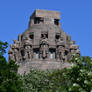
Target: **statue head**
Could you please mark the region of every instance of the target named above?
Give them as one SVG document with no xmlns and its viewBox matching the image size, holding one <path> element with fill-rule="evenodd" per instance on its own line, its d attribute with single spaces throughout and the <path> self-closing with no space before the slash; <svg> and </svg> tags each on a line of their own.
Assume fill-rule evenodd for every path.
<svg viewBox="0 0 92 92">
<path fill-rule="evenodd" d="M 12 40 L 14 41 L 15 44 L 16 42 L 16 40 Z"/>
<path fill-rule="evenodd" d="M 73 44 L 75 44 L 75 41 L 73 41 Z"/>
<path fill-rule="evenodd" d="M 76 49 L 79 49 L 79 45 L 78 46 L 77 44 Z"/>
<path fill-rule="evenodd" d="M 60 41 L 63 41 L 63 37 L 60 37 Z"/>
<path fill-rule="evenodd" d="M 12 48 L 12 44 L 10 44 L 10 48 Z"/>
</svg>

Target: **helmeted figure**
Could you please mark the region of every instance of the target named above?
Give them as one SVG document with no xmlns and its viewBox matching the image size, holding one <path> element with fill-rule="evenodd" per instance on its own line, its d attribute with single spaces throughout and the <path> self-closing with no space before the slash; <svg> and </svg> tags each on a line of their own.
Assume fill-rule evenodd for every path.
<svg viewBox="0 0 92 92">
<path fill-rule="evenodd" d="M 9 56 L 9 60 L 14 60 L 15 61 L 13 48 L 12 49 L 12 45 L 10 45 L 10 50 L 8 52 Z"/>
<path fill-rule="evenodd" d="M 59 56 L 59 60 L 63 62 L 64 60 L 65 62 L 65 50 L 63 46 L 59 46 L 58 48 L 58 52 L 57 53 Z"/>
<path fill-rule="evenodd" d="M 46 34 L 43 34 L 43 36 L 40 41 L 40 58 L 44 59 L 48 58 L 49 48 L 48 43 L 48 39 L 46 38 Z"/>
<path fill-rule="evenodd" d="M 23 56 L 24 60 L 31 60 L 32 58 L 32 43 L 30 38 L 26 35 L 23 39 L 24 43 L 23 41 L 24 53 L 24 58 Z"/>
<path fill-rule="evenodd" d="M 70 50 L 72 55 L 75 54 L 80 54 L 79 48 L 80 47 L 75 45 L 75 41 L 72 41 L 71 43 Z"/>
<path fill-rule="evenodd" d="M 18 61 L 16 62 L 20 61 L 20 57 L 21 59 L 19 51 L 20 47 L 19 49 L 20 45 L 19 47 L 19 41 L 14 40 L 13 48 L 14 52 L 14 55 L 15 61 Z"/>
</svg>

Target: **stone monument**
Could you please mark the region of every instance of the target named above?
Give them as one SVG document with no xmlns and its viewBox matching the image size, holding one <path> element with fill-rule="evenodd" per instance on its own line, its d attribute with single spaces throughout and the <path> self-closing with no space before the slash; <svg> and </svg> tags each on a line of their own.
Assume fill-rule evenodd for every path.
<svg viewBox="0 0 92 92">
<path fill-rule="evenodd" d="M 70 36 L 68 35 L 64 32 L 63 31 L 60 25 L 60 13 L 57 11 L 39 10 L 35 10 L 31 17 L 30 18 L 28 29 L 25 32 L 18 36 L 18 40 L 14 40 L 14 44 L 12 45 L 10 45 L 10 49 L 8 53 L 9 55 L 9 60 L 14 60 L 19 66 L 18 73 L 22 74 L 24 73 L 28 73 L 30 70 L 30 68 L 43 70 L 50 69 L 61 69 L 70 65 L 67 61 L 71 59 L 72 58 L 74 54 L 80 54 L 79 48 L 80 47 L 75 45 L 75 41 L 72 41 Z"/>
</svg>

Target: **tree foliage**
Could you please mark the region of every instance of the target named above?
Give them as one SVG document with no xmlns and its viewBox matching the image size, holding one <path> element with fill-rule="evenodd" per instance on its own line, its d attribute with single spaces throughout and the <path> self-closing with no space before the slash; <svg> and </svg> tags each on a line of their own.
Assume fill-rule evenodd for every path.
<svg viewBox="0 0 92 92">
<path fill-rule="evenodd" d="M 6 48 L 8 47 L 8 43 L 6 42 L 4 42 L 0 41 L 0 54 L 1 56 L 5 54 L 6 52 Z"/>
<path fill-rule="evenodd" d="M 65 88 L 67 83 L 65 82 L 67 82 L 63 77 L 63 75 L 62 75 L 64 71 L 62 70 L 57 70 L 45 71 L 35 70 L 31 70 L 29 74 L 27 75 L 25 75 L 22 77 L 23 81 L 23 89 L 24 91 L 22 92 L 67 92 Z"/>
<path fill-rule="evenodd" d="M 67 78 L 70 84 L 68 90 L 68 92 L 91 92 L 92 90 L 92 62 L 91 58 L 87 56 L 88 57 L 79 57 L 75 55 L 71 61 L 72 63 L 73 61 L 73 63 L 72 67 L 68 68 L 67 70 L 68 71 L 64 73 L 66 78 Z"/>
<path fill-rule="evenodd" d="M 12 61 L 7 62 L 4 56 L 3 56 L 6 51 L 5 49 L 7 48 L 7 42 L 4 43 L 0 41 L 0 92 L 22 92 L 21 88 L 22 82 L 20 79 L 19 75 L 17 73 L 18 65 L 16 65 L 14 61 L 10 60 Z"/>
<path fill-rule="evenodd" d="M 83 57 L 77 56 L 75 55 L 70 62 L 72 63 L 72 66 L 61 70 L 55 70 L 47 71 L 31 70 L 29 74 L 25 75 L 22 77 L 23 83 L 23 89 L 24 91 L 22 92 L 91 92 L 92 90 L 92 61 L 90 57 Z"/>
</svg>

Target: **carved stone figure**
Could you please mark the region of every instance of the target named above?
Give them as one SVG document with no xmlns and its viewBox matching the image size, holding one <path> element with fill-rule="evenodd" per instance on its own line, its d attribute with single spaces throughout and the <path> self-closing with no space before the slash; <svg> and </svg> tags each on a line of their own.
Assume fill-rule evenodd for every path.
<svg viewBox="0 0 92 92">
<path fill-rule="evenodd" d="M 27 35 L 23 38 L 24 42 L 23 41 L 24 49 L 24 59 L 26 60 L 30 59 L 31 61 L 32 57 L 32 42 L 28 35 Z"/>
<path fill-rule="evenodd" d="M 18 61 L 19 59 L 18 53 L 19 55 L 19 53 L 17 48 L 14 48 L 14 55 L 15 61 Z"/>
<path fill-rule="evenodd" d="M 45 33 L 44 35 L 43 33 L 43 36 L 40 41 L 40 55 L 41 53 L 40 58 L 46 59 L 47 57 L 48 59 L 48 51 L 49 53 L 48 48 L 49 50 L 48 45 L 48 40 Z"/>
<path fill-rule="evenodd" d="M 40 57 L 44 59 L 48 58 L 48 45 L 44 43 L 45 44 L 41 44 L 40 51 L 41 56 Z"/>
<path fill-rule="evenodd" d="M 57 56 L 60 62 L 61 60 L 62 62 L 65 61 L 65 50 L 63 46 L 58 46 L 57 51 L 58 49 Z"/>
<path fill-rule="evenodd" d="M 71 52 L 72 56 L 74 54 L 80 54 L 79 48 L 80 47 L 75 45 L 75 41 L 73 41 L 70 47 Z"/>
<path fill-rule="evenodd" d="M 10 48 L 8 52 L 9 56 L 9 60 L 14 60 L 15 62 L 14 53 L 14 52 L 12 48 L 12 45 L 10 45 Z"/>
<path fill-rule="evenodd" d="M 19 46 L 20 47 L 19 41 L 14 40 L 13 49 L 14 51 L 14 55 L 15 61 L 19 62 L 17 61 L 19 61 L 21 57 L 20 58 L 19 48 L 20 50 Z"/>
<path fill-rule="evenodd" d="M 26 45 L 32 45 L 32 41 L 29 37 L 29 35 L 25 35 L 22 40 L 23 40 L 23 44 Z"/>
<path fill-rule="evenodd" d="M 28 59 L 32 59 L 32 49 L 31 48 L 33 47 L 29 46 L 25 46 L 25 58 Z"/>
</svg>

